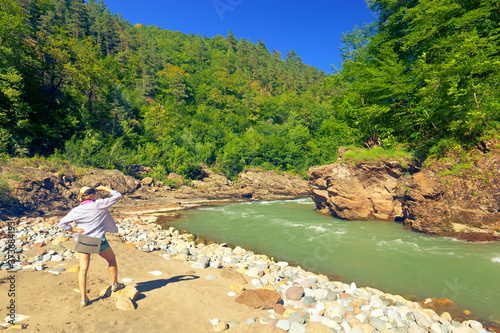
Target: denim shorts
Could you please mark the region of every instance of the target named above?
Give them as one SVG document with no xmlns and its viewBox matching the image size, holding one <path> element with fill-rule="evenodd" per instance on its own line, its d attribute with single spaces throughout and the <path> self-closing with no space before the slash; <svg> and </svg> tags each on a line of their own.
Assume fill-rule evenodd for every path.
<svg viewBox="0 0 500 333">
<path fill-rule="evenodd" d="M 101 238 L 100 253 L 104 252 L 105 251 L 110 248 L 110 246 L 106 239 L 105 235 L 104 235 L 99 238 Z"/>
</svg>

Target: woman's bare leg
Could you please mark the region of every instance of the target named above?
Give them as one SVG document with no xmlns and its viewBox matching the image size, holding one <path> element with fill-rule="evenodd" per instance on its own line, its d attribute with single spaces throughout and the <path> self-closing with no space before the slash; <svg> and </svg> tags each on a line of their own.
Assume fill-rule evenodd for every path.
<svg viewBox="0 0 500 333">
<path fill-rule="evenodd" d="M 111 247 L 106 250 L 98 254 L 102 257 L 107 260 L 109 266 L 109 270 L 111 278 L 112 284 L 113 285 L 117 284 L 117 271 L 118 273 L 116 258 L 114 253 Z"/>
<path fill-rule="evenodd" d="M 80 292 L 82 300 L 86 299 L 86 284 L 87 274 L 90 262 L 90 257 L 91 255 L 87 253 L 79 253 L 79 261 L 80 265 L 79 272 L 79 277 L 78 279 Z"/>
</svg>

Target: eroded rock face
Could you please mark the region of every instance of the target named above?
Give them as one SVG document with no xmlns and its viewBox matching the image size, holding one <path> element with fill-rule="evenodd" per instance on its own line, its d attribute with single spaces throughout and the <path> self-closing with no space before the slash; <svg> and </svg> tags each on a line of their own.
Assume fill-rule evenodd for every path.
<svg viewBox="0 0 500 333">
<path fill-rule="evenodd" d="M 445 193 L 446 188 L 441 182 L 440 177 L 434 172 L 426 170 L 413 175 L 408 188 L 404 196 L 404 208 L 405 226 L 410 229 L 421 232 L 434 233 L 435 228 L 443 229 L 445 225 L 445 217 L 446 211 L 445 202 L 442 200 Z"/>
<path fill-rule="evenodd" d="M 337 217 L 350 220 L 378 220 L 391 221 L 403 219 L 401 184 L 409 182 L 408 168 L 402 166 L 400 162 L 393 162 L 375 162 L 368 164 L 364 163 L 356 165 L 350 165 L 339 162 L 324 166 L 312 167 L 309 171 L 310 192 L 318 210 L 324 213 L 328 212 Z"/>
<path fill-rule="evenodd" d="M 500 141 L 493 139 L 480 145 L 477 150 L 469 153 L 465 161 L 463 154 L 455 156 L 451 155 L 428 164 L 421 170 L 415 170 L 411 165 L 404 167 L 398 162 L 372 162 L 355 165 L 339 162 L 329 165 L 314 167 L 309 170 L 309 182 L 310 194 L 316 204 L 317 210 L 338 217 L 349 220 L 365 220 L 404 221 L 406 228 L 430 234 L 452 236 L 477 241 L 500 240 Z"/>
<path fill-rule="evenodd" d="M 10 190 L 8 194 L 9 201 L 3 205 L 0 214 L 10 214 L 18 215 L 24 213 L 38 214 L 45 213 L 55 213 L 67 210 L 73 207 L 77 201 L 78 192 L 82 186 L 88 186 L 95 187 L 100 185 L 109 186 L 125 194 L 133 192 L 138 187 L 138 181 L 115 170 L 85 169 L 76 169 L 69 165 L 52 167 L 47 163 L 34 161 L 13 159 L 9 162 L 0 165 L 0 171 L 2 175 L 2 179 L 8 186 Z"/>
<path fill-rule="evenodd" d="M 201 180 L 194 181 L 188 186 L 184 185 L 181 176 L 170 173 L 169 178 L 177 187 L 172 188 L 158 181 L 154 182 L 152 178 L 145 178 L 141 181 L 116 170 L 89 169 L 77 168 L 68 164 L 62 164 L 52 165 L 48 162 L 32 160 L 13 159 L 0 164 L 1 181 L 7 183 L 10 192 L 6 194 L 0 193 L 0 219 L 27 214 L 32 215 L 54 214 L 58 215 L 72 208 L 78 203 L 77 198 L 79 190 L 83 186 L 96 187 L 100 185 L 108 186 L 125 195 L 113 208 L 118 209 L 149 205 L 166 206 L 173 204 L 180 206 L 180 202 L 232 201 L 245 200 L 267 200 L 288 199 L 298 197 L 305 197 L 309 194 L 307 181 L 299 177 L 287 173 L 279 174 L 273 171 L 249 170 L 242 173 L 236 181 L 232 181 L 203 167 Z M 134 166 L 134 171 L 147 169 Z"/>
<path fill-rule="evenodd" d="M 484 241 L 491 240 L 500 240 L 500 176 L 500 144 L 497 139 L 492 139 L 471 152 L 469 157 L 466 161 L 463 157 L 450 155 L 440 161 L 436 161 L 427 166 L 425 171 L 414 175 L 404 199 L 405 223 L 406 227 L 427 233 L 456 236 L 470 240 Z"/>
<path fill-rule="evenodd" d="M 246 170 L 238 175 L 238 180 L 236 184 L 241 190 L 251 192 L 251 197 L 254 199 L 278 199 L 288 197 L 303 197 L 308 195 L 308 182 L 300 177 L 286 172 L 279 174 L 275 171 L 259 170 Z"/>
</svg>

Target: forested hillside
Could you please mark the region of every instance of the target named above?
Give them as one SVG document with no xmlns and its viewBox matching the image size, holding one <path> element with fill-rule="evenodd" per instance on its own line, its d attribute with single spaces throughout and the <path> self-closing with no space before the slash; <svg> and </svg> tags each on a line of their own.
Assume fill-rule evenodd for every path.
<svg viewBox="0 0 500 333">
<path fill-rule="evenodd" d="M 487 133 L 495 132 L 498 127 L 500 118 L 500 2 L 496 0 L 408 0 L 404 1 L 372 0 L 369 7 L 379 15 L 375 25 L 355 29 L 350 33 L 344 35 L 345 48 L 343 57 L 345 61 L 341 72 L 331 84 L 344 92 L 334 102 L 336 111 L 346 115 L 343 119 L 361 131 L 365 137 L 378 137 L 387 144 L 406 143 L 422 159 L 430 154 L 437 154 L 449 148 L 466 148 Z"/>
<path fill-rule="evenodd" d="M 497 128 L 500 111 L 499 73 L 500 69 L 500 6 L 498 1 L 395 1 L 389 0 L 371 1 L 370 7 L 378 16 L 377 23 L 343 34 L 343 67 L 332 76 L 305 64 L 294 51 L 267 50 L 264 41 L 238 40 L 229 30 L 228 35 L 209 38 L 138 24 L 134 26 L 109 10 L 102 0 L 0 0 L 0 154 L 11 156 L 50 156 L 67 159 L 76 164 L 124 170 L 132 163 L 153 167 L 153 177 L 160 179 L 171 171 L 195 179 L 201 163 L 233 176 L 247 166 L 294 171 L 303 174 L 311 166 L 335 161 L 338 147 L 347 145 L 380 144 L 388 148 L 405 147 L 422 159 L 447 147 L 468 145 Z"/>
</svg>

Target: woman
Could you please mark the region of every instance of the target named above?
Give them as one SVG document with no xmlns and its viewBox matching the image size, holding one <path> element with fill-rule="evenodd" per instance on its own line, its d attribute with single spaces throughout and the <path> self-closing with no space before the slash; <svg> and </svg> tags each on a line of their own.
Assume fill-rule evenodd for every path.
<svg viewBox="0 0 500 333">
<path fill-rule="evenodd" d="M 72 209 L 59 223 L 59 227 L 64 230 L 76 233 L 75 238 L 77 241 L 79 233 L 85 235 L 92 237 L 101 238 L 100 256 L 108 261 L 112 284 L 112 291 L 119 290 L 125 286 L 117 281 L 117 276 L 118 270 L 115 255 L 105 237 L 106 232 L 116 233 L 118 230 L 117 226 L 108 209 L 112 205 L 117 202 L 121 195 L 120 193 L 104 186 L 100 186 L 94 189 L 89 187 L 82 187 L 79 194 L 80 205 Z M 79 252 L 79 259 L 80 267 L 78 280 L 81 297 L 81 307 L 89 305 L 89 300 L 86 294 L 86 285 L 87 273 L 90 261 L 90 253 L 83 253 Z M 106 191 L 111 194 L 110 198 L 94 200 L 96 191 Z M 72 221 L 76 222 L 77 227 L 69 226 Z"/>
</svg>

